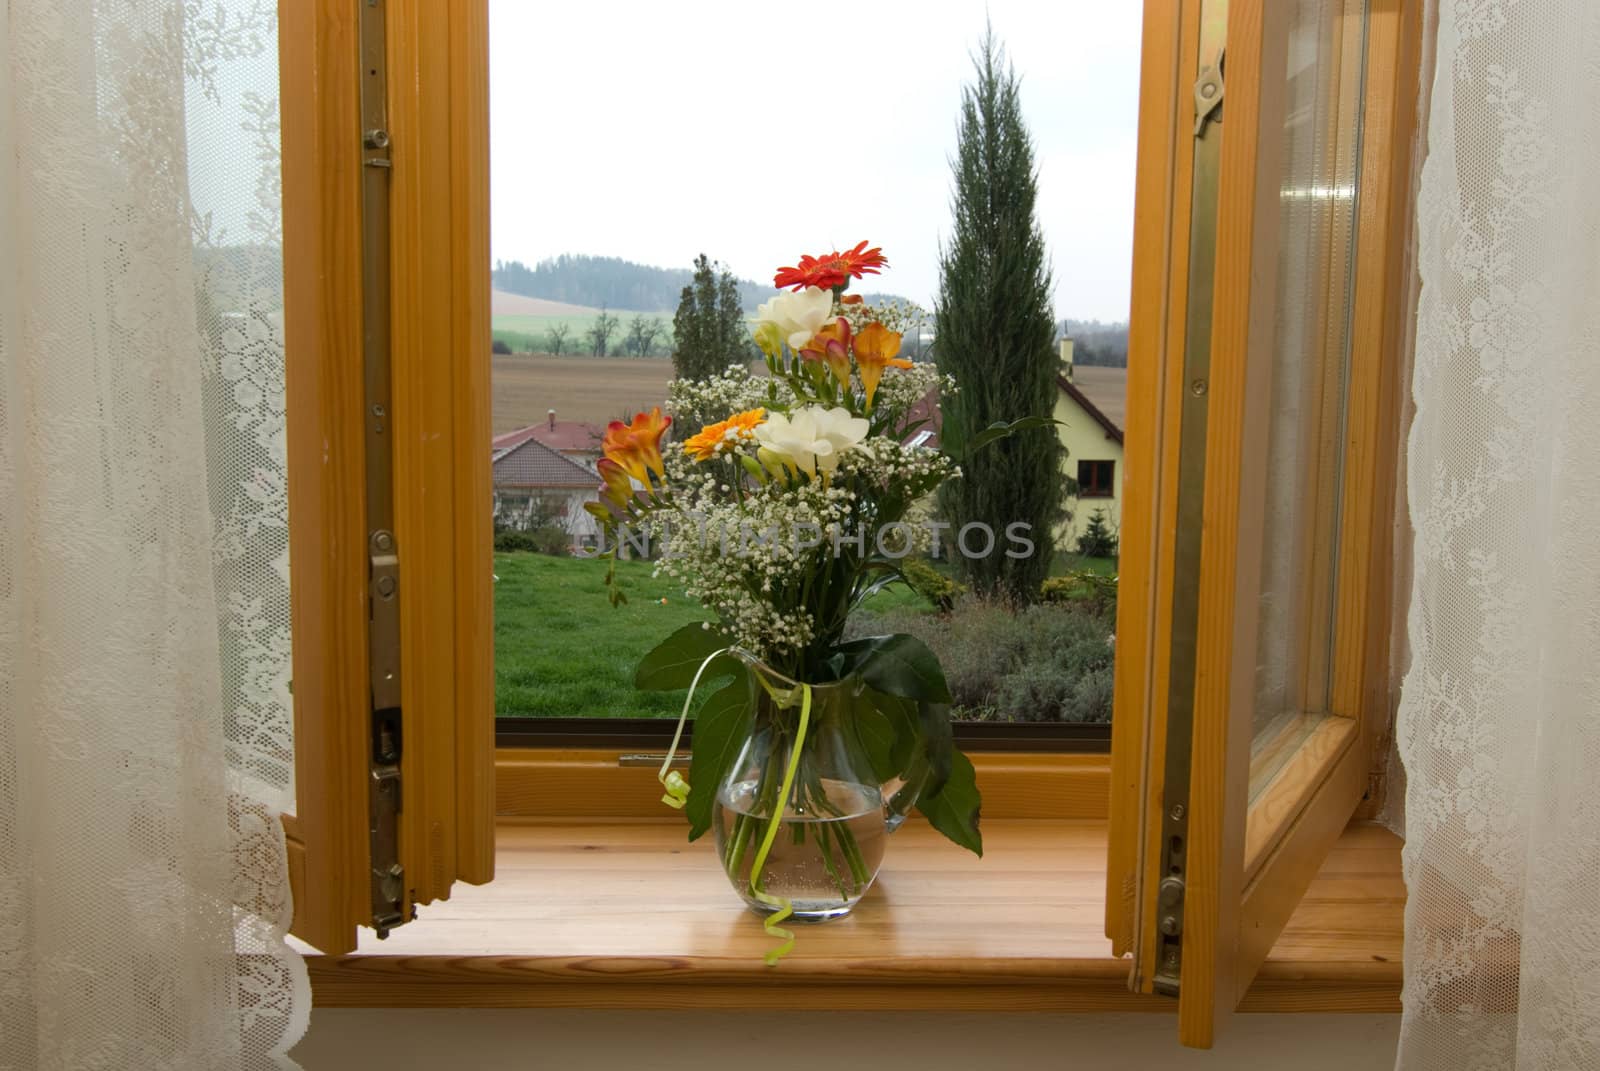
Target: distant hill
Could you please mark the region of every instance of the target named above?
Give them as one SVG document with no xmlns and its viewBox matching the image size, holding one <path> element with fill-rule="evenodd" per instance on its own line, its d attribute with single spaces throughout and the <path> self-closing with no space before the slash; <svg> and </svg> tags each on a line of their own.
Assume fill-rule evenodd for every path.
<svg viewBox="0 0 1600 1071">
<path fill-rule="evenodd" d="M 520 261 L 497 261 L 492 274 L 494 289 L 507 293 L 590 308 L 670 314 L 678 307 L 682 289 L 693 281 L 691 268 L 664 268 L 637 263 L 614 257 L 565 254 L 538 262 L 533 268 Z M 751 312 L 777 292 L 773 287 L 749 280 L 739 280 L 742 307 Z M 868 294 L 868 299 L 895 296 Z"/>
<path fill-rule="evenodd" d="M 610 309 L 669 314 L 677 308 L 683 287 L 692 283 L 692 269 L 662 268 L 611 257 L 565 254 L 541 261 L 531 268 L 518 260 L 497 262 L 492 275 L 494 288 L 510 293 L 593 308 L 604 306 Z M 772 288 L 741 279 L 741 299 L 746 308 L 753 309 L 774 292 Z"/>
<path fill-rule="evenodd" d="M 600 309 L 511 293 L 495 288 L 491 294 L 491 310 L 493 316 L 573 317 L 598 315 Z"/>
</svg>

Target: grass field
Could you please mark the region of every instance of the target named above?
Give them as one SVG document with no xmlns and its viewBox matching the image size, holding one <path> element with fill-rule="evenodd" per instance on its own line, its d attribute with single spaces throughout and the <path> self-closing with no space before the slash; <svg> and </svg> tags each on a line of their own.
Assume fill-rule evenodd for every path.
<svg viewBox="0 0 1600 1071">
<path fill-rule="evenodd" d="M 548 332 L 559 324 L 566 324 L 569 330 L 565 343 L 564 356 L 590 353 L 587 334 L 599 314 L 597 310 L 592 312 L 549 315 L 539 314 L 497 314 L 492 317 L 492 337 L 507 344 L 515 352 L 548 352 Z M 652 343 L 653 350 L 664 355 L 671 351 L 673 313 L 642 313 L 626 310 L 614 310 L 610 313 L 618 320 L 618 328 L 609 341 L 611 350 L 620 349 L 625 342 L 629 326 L 636 315 L 656 320 L 659 329 Z"/>
<path fill-rule="evenodd" d="M 497 355 L 492 358 L 492 422 L 495 435 L 545 420 L 548 409 L 555 408 L 559 419 L 603 423 L 649 406 L 662 404 L 672 373 L 672 362 L 665 358 L 612 358 Z"/>
<path fill-rule="evenodd" d="M 632 685 L 634 671 L 639 659 L 669 634 L 688 622 L 707 620 L 708 614 L 667 581 L 653 578 L 649 562 L 618 562 L 618 575 L 628 595 L 628 604 L 613 609 L 605 599 L 604 562 L 529 553 L 495 554 L 495 647 L 497 715 L 509 717 L 677 717 L 684 693 L 639 692 Z M 872 598 L 867 607 L 876 612 L 927 609 L 924 600 L 898 583 Z M 1058 571 L 1086 567 L 1111 571 L 1115 563 L 1058 558 Z"/>
</svg>

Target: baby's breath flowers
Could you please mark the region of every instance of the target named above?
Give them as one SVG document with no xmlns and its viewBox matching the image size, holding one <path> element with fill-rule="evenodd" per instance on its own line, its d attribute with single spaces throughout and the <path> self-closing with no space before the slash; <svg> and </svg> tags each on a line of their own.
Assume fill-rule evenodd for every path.
<svg viewBox="0 0 1600 1071">
<path fill-rule="evenodd" d="M 903 577 L 901 562 L 940 539 L 928 503 L 940 484 L 961 474 L 955 458 L 932 443 L 939 391 L 954 386 L 930 366 L 900 356 L 903 339 L 925 323 L 920 310 L 892 302 L 876 308 L 845 294 L 849 281 L 887 265 L 881 251 L 862 242 L 848 251 L 804 258 L 779 273 L 777 284 L 795 288 L 764 303 L 750 325 L 761 366 L 733 365 L 709 379 L 671 383 L 665 408 L 608 427 L 603 449 L 601 499 L 586 506 L 601 522 L 611 566 L 606 578 L 613 604 L 623 601 L 615 562 L 624 545 L 653 560 L 655 570 L 708 610 L 713 620 L 680 628 L 640 661 L 639 687 L 688 690 L 678 727 L 681 734 L 702 676 L 760 667 L 723 687 L 699 707 L 690 779 L 671 769 L 677 737 L 658 772 L 666 804 L 685 812 L 692 838 L 706 831 L 741 754 L 739 737 L 762 738 L 750 728 L 760 722 L 793 741 L 790 763 L 759 763 L 757 798 L 768 801 L 766 816 L 736 814 L 724 864 L 779 921 L 794 905 L 760 890 L 764 857 L 786 813 L 837 813 L 805 748 L 823 749 L 806 735 L 814 687 L 851 681 L 854 720 L 846 739 L 873 740 L 877 756 L 859 774 L 893 787 L 883 801 L 902 816 L 915 803 L 947 837 L 981 854 L 978 791 L 971 763 L 961 759 L 947 725 L 950 692 L 935 654 L 909 634 L 843 640 L 849 615 L 885 585 Z M 869 884 L 852 827 L 811 831 L 827 870 Z M 739 847 L 759 824 L 763 845 L 750 866 Z M 688 436 L 664 449 L 661 442 L 671 423 Z M 781 695 L 800 696 L 797 720 Z"/>
<path fill-rule="evenodd" d="M 666 418 L 658 410 L 607 430 L 603 502 L 592 510 L 606 529 L 614 560 L 618 544 L 645 532 L 658 573 L 671 577 L 718 618 L 717 629 L 733 642 L 799 680 L 815 673 L 841 640 L 848 611 L 898 569 L 898 561 L 926 540 L 912 534 L 907 519 L 926 514 L 926 500 L 941 483 L 958 475 L 956 463 L 920 435 L 941 389 L 951 385 L 931 367 L 898 356 L 905 331 L 921 330 L 921 309 L 894 301 L 872 306 L 843 293 L 848 280 L 831 279 L 833 290 L 796 278 L 796 289 L 765 302 L 751 322 L 751 334 L 764 354 L 765 374 L 737 364 L 705 380 L 677 380 L 669 386 Z M 671 421 L 692 433 L 671 449 L 650 453 Z"/>
</svg>

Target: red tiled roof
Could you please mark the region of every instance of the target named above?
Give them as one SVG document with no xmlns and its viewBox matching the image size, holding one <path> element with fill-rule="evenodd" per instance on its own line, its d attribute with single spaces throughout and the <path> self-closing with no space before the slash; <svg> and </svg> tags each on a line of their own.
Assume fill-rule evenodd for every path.
<svg viewBox="0 0 1600 1071">
<path fill-rule="evenodd" d="M 495 451 L 505 450 L 530 440 L 536 441 L 563 453 L 598 453 L 604 429 L 601 425 L 578 421 L 555 421 L 553 427 L 549 422 L 527 426 L 495 437 L 491 442 Z"/>
<path fill-rule="evenodd" d="M 492 456 L 493 484 L 498 487 L 596 489 L 599 477 L 557 451 L 533 439 L 525 439 L 520 443 L 508 448 L 495 445 Z"/>
</svg>

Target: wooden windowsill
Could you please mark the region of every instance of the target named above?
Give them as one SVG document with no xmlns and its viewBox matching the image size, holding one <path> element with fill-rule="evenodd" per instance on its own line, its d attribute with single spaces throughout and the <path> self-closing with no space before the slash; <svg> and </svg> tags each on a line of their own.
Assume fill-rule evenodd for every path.
<svg viewBox="0 0 1600 1071">
<path fill-rule="evenodd" d="M 452 900 L 420 909 L 418 920 L 381 942 L 365 929 L 356 955 L 308 958 L 316 1005 L 342 1007 L 420 1006 L 657 1008 L 766 1007 L 933 1010 L 1171 1011 L 1176 1002 L 1127 992 L 1128 961 L 1114 959 L 1103 933 L 1105 821 L 1017 819 L 985 822 L 986 857 L 979 861 L 946 842 L 924 824 L 911 823 L 893 836 L 878 883 L 849 919 L 797 927 L 797 949 L 773 969 L 760 956 L 771 944 L 755 915 L 742 909 L 714 861 L 709 840 L 687 845 L 681 820 L 575 820 L 501 819 L 496 879 L 486 887 L 457 886 Z M 1282 935 L 1241 1007 L 1249 1011 L 1399 1011 L 1403 893 L 1397 837 L 1364 823 L 1347 829 Z"/>
</svg>

